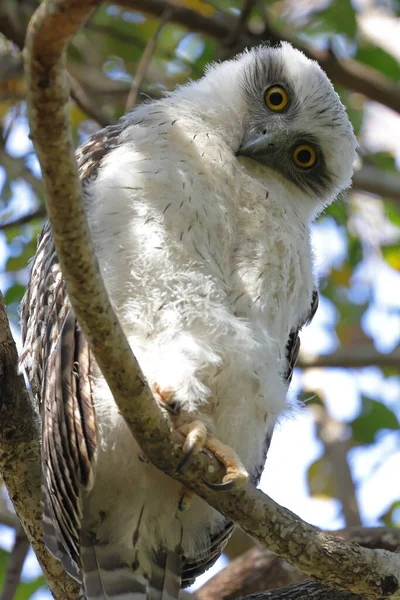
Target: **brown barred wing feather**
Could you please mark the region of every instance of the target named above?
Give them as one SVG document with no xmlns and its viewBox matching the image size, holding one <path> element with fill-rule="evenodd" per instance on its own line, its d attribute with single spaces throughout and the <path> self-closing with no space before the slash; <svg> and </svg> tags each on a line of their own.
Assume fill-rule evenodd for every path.
<svg viewBox="0 0 400 600">
<path fill-rule="evenodd" d="M 50 551 L 61 560 L 65 569 L 78 580 L 80 567 L 79 542 L 82 514 L 82 497 L 92 486 L 96 457 L 97 432 L 91 381 L 92 359 L 89 347 L 82 333 L 69 301 L 52 237 L 50 227 L 47 222 L 39 238 L 37 251 L 32 266 L 31 276 L 23 302 L 21 315 L 23 342 L 21 361 L 31 385 L 32 392 L 39 403 L 42 421 L 43 501 L 44 514 L 43 521 L 45 543 Z M 83 183 L 95 177 L 101 162 L 111 148 L 118 144 L 118 138 L 121 130 L 119 126 L 113 126 L 100 132 L 88 140 L 77 152 L 78 164 Z"/>
</svg>

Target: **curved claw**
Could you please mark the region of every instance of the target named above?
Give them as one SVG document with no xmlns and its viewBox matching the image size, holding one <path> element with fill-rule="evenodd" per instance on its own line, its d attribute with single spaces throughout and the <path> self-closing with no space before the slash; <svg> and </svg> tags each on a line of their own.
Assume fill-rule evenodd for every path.
<svg viewBox="0 0 400 600">
<path fill-rule="evenodd" d="M 191 444 L 187 449 L 183 457 L 179 463 L 176 470 L 177 473 L 181 473 L 184 468 L 189 460 L 193 454 L 196 448 L 195 444 Z"/>
<path fill-rule="evenodd" d="M 222 492 L 231 490 L 235 488 L 236 484 L 235 480 L 233 480 L 219 484 L 215 484 L 207 481 L 203 479 L 203 483 L 208 487 L 214 491 Z"/>
</svg>

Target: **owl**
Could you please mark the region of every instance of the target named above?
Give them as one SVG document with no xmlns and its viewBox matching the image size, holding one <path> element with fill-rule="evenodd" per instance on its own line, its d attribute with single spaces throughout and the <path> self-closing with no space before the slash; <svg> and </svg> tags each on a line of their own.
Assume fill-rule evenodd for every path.
<svg viewBox="0 0 400 600">
<path fill-rule="evenodd" d="M 92 136 L 77 152 L 87 217 L 102 275 L 115 311 L 151 390 L 170 423 L 185 436 L 183 468 L 190 469 L 190 455 L 207 447 L 227 468 L 219 491 L 259 482 L 275 423 L 286 407 L 286 396 L 299 349 L 299 331 L 312 317 L 318 305 L 309 226 L 318 214 L 350 185 L 357 145 L 353 130 L 340 99 L 320 67 L 286 42 L 276 47 L 259 47 L 221 64 L 210 65 L 202 79 L 184 85 L 157 101 L 142 104 L 115 124 Z M 218 558 L 234 526 L 218 512 L 149 463 L 127 427 L 77 321 L 68 296 L 48 223 L 40 236 L 29 283 L 22 305 L 23 365 L 40 408 L 42 421 L 43 523 L 45 544 L 72 577 L 79 581 L 87 600 L 142 598 L 154 600 L 178 598 L 180 588 L 188 585 Z"/>
</svg>

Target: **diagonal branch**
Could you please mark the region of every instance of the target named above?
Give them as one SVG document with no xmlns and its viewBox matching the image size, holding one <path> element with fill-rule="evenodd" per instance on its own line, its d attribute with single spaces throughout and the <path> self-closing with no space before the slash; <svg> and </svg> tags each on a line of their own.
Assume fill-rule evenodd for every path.
<svg viewBox="0 0 400 600">
<path fill-rule="evenodd" d="M 8 560 L 6 572 L 1 593 L 0 600 L 13 600 L 17 591 L 24 563 L 30 547 L 30 545 L 22 525 L 19 522 L 15 532 L 15 541 Z"/>
<path fill-rule="evenodd" d="M 156 30 L 153 36 L 148 41 L 140 61 L 138 65 L 136 73 L 133 79 L 126 103 L 125 109 L 127 113 L 132 110 L 136 103 L 140 87 L 143 82 L 145 76 L 153 55 L 157 47 L 157 43 L 160 33 L 172 14 L 172 10 L 168 7 L 162 15 Z"/>
<path fill-rule="evenodd" d="M 277 554 L 286 558 L 310 575 L 331 585 L 374 598 L 400 598 L 400 556 L 386 551 L 373 551 L 334 538 L 309 525 L 250 485 L 241 490 L 223 494 L 211 491 L 203 482 L 204 474 L 214 472 L 213 481 L 222 474 L 218 464 L 203 453 L 193 458 L 190 472 L 175 474 L 183 453 L 177 439 L 172 436 L 142 376 L 138 365 L 110 303 L 93 250 L 81 199 L 81 188 L 74 156 L 66 106 L 68 96 L 64 75 L 64 48 L 83 20 L 87 19 L 97 4 L 95 0 L 46 0 L 37 10 L 29 26 L 25 51 L 28 82 L 28 102 L 32 137 L 41 163 L 47 199 L 47 206 L 57 251 L 66 281 L 69 295 L 80 324 L 126 422 L 145 453 L 159 469 L 183 483 Z"/>
</svg>

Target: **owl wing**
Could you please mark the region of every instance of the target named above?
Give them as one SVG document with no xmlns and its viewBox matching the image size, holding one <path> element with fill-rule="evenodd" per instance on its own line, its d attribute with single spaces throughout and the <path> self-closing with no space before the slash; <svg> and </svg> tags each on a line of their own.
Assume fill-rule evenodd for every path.
<svg viewBox="0 0 400 600">
<path fill-rule="evenodd" d="M 32 391 L 39 403 L 42 421 L 42 454 L 44 481 L 43 512 L 44 541 L 51 552 L 62 561 L 64 567 L 74 578 L 79 579 L 79 539 L 82 514 L 82 493 L 91 489 L 96 458 L 97 432 L 91 381 L 92 358 L 87 341 L 83 335 L 68 298 L 53 240 L 49 223 L 46 223 L 38 241 L 38 247 L 32 266 L 30 281 L 22 303 L 21 319 L 23 342 L 21 361 L 30 382 Z M 119 126 L 112 126 L 105 129 L 90 138 L 77 152 L 78 167 L 83 186 L 95 178 L 102 160 L 112 147 L 117 145 L 121 130 Z"/>
</svg>

